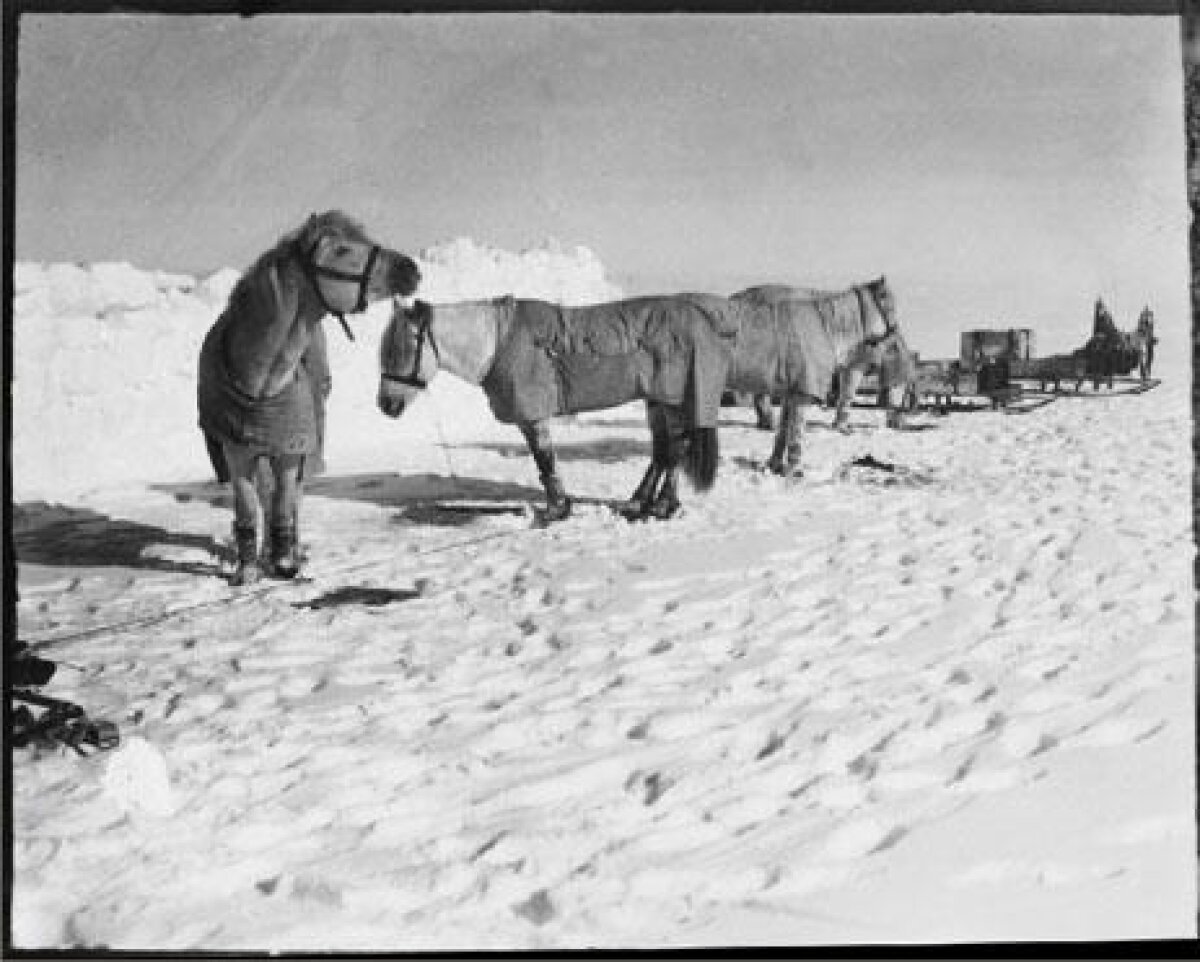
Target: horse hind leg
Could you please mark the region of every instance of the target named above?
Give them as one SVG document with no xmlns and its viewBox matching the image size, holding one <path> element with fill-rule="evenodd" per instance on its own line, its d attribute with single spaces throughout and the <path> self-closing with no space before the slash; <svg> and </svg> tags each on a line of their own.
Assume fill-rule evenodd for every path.
<svg viewBox="0 0 1200 962">
<path fill-rule="evenodd" d="M 676 515 L 682 506 L 678 494 L 677 482 L 678 472 L 678 467 L 672 466 L 665 471 L 661 487 L 657 495 L 647 508 L 646 517 L 658 520 L 667 520 Z"/>
<path fill-rule="evenodd" d="M 567 495 L 563 484 L 557 473 L 555 454 L 548 424 L 544 420 L 535 422 L 522 422 L 519 426 L 532 456 L 539 471 L 539 478 L 547 499 L 547 504 L 542 516 L 543 522 L 547 524 L 563 520 L 570 516 L 572 509 L 572 501 Z"/>
<path fill-rule="evenodd" d="M 801 476 L 801 439 L 804 423 L 804 407 L 795 396 L 790 394 L 784 396 L 780 410 L 780 424 L 776 435 L 773 452 L 768 463 L 768 470 L 787 479 Z"/>
<path fill-rule="evenodd" d="M 618 510 L 620 514 L 630 520 L 638 520 L 647 516 L 651 505 L 655 499 L 665 472 L 665 466 L 659 463 L 657 458 L 653 458 L 638 485 L 628 500 L 621 505 Z"/>
<path fill-rule="evenodd" d="M 650 508 L 658 493 L 670 455 L 670 445 L 669 428 L 664 411 L 660 405 L 649 401 L 646 406 L 648 425 L 651 432 L 652 446 L 651 461 L 638 485 L 628 500 L 619 507 L 618 512 L 629 521 L 642 519 L 648 516 Z"/>
<path fill-rule="evenodd" d="M 662 461 L 662 483 L 658 492 L 646 507 L 646 517 L 658 520 L 666 520 L 676 515 L 682 506 L 678 494 L 678 475 L 680 462 L 691 455 L 688 449 L 693 440 L 681 424 L 664 409 L 661 418 L 664 428 L 660 433 L 665 445 L 665 451 Z"/>
</svg>

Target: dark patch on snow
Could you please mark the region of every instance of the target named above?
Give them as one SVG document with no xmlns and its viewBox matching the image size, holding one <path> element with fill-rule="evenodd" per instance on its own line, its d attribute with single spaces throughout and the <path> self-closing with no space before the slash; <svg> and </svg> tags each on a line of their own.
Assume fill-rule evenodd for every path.
<svg viewBox="0 0 1200 962">
<path fill-rule="evenodd" d="M 360 605 L 373 607 L 411 600 L 420 597 L 421 593 L 419 589 L 397 589 L 360 586 L 346 586 L 335 589 L 308 601 L 292 604 L 296 608 L 306 608 L 314 610 L 351 605 Z"/>
</svg>

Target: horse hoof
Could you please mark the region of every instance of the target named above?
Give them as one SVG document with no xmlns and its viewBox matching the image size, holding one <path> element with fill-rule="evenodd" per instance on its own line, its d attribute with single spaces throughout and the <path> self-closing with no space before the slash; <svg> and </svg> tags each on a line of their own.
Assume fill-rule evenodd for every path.
<svg viewBox="0 0 1200 962">
<path fill-rule="evenodd" d="M 268 550 L 269 572 L 279 579 L 294 579 L 300 571 L 300 559 L 294 525 L 276 525 L 272 527 L 270 546 Z"/>
<path fill-rule="evenodd" d="M 644 520 L 648 510 L 648 505 L 641 501 L 636 499 L 631 499 L 615 507 L 615 512 L 629 522 Z"/>
<path fill-rule="evenodd" d="M 656 501 L 648 510 L 647 516 L 656 520 L 668 520 L 677 514 L 681 507 L 681 503 L 673 499 Z"/>
<path fill-rule="evenodd" d="M 262 575 L 262 570 L 258 563 L 254 563 L 240 562 L 230 578 L 229 582 L 231 586 L 236 587 L 248 586 L 257 582 Z"/>
<path fill-rule="evenodd" d="M 798 472 L 797 465 L 785 463 L 784 461 L 772 458 L 767 464 L 767 468 L 769 472 L 785 479 L 788 479 Z"/>
<path fill-rule="evenodd" d="M 563 499 L 562 501 L 550 502 L 542 513 L 541 520 L 543 524 L 549 524 L 564 520 L 570 516 L 572 508 L 572 503 L 570 499 Z"/>
<path fill-rule="evenodd" d="M 271 566 L 271 573 L 274 577 L 286 580 L 290 580 L 296 578 L 300 570 L 299 562 L 292 559 L 280 559 L 273 562 Z"/>
</svg>

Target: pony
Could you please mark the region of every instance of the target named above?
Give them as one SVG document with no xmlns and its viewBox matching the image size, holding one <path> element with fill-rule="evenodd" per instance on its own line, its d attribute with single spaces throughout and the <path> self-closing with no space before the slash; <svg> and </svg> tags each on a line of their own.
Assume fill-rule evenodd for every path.
<svg viewBox="0 0 1200 962">
<path fill-rule="evenodd" d="M 849 406 L 868 367 L 887 360 L 886 388 L 890 402 L 889 423 L 898 427 L 899 412 L 916 379 L 916 365 L 897 327 L 893 294 L 884 276 L 841 292 L 812 293 L 810 289 L 773 284 L 747 288 L 729 299 L 742 309 L 729 385 L 736 390 L 782 397 L 780 421 L 768 469 L 787 478 L 800 475 L 801 447 L 807 406 L 826 402 L 837 379 L 835 427 L 845 429 Z"/>
<path fill-rule="evenodd" d="M 916 357 L 909 348 L 901 332 L 897 330 L 894 337 L 882 346 L 878 362 L 863 369 L 866 374 L 875 369 L 879 379 L 877 399 L 879 406 L 888 408 L 887 425 L 896 429 L 903 426 L 903 412 L 917 407 L 918 398 Z M 842 291 L 778 284 L 763 284 L 746 289 L 733 296 L 750 298 L 765 303 L 775 300 L 793 298 L 814 300 L 840 295 Z M 835 409 L 834 428 L 848 434 L 848 409 L 855 397 L 844 389 L 849 383 L 839 369 L 834 373 L 832 390 L 824 402 Z M 772 402 L 780 400 L 764 393 L 755 393 L 749 398 L 756 415 L 756 426 L 762 430 L 775 432 L 777 426 L 772 409 Z M 745 392 L 729 392 L 743 399 Z M 854 382 L 856 391 L 862 375 Z"/>
<path fill-rule="evenodd" d="M 1074 379 L 1077 392 L 1086 378 L 1091 377 L 1094 390 L 1099 390 L 1102 382 L 1111 390 L 1116 375 L 1128 375 L 1137 366 L 1142 382 L 1149 380 L 1156 340 L 1154 333 L 1154 315 L 1148 306 L 1142 310 L 1135 332 L 1123 332 L 1118 329 L 1110 312 L 1101 299 L 1097 299 L 1094 310 L 1093 333 L 1084 346 L 1068 354 L 1056 354 L 1032 362 L 1031 373 L 1041 381 L 1041 389 L 1045 391 L 1048 383 L 1053 382 L 1055 392 L 1059 392 L 1061 380 Z"/>
<path fill-rule="evenodd" d="M 1094 310 L 1093 334 L 1083 349 L 1087 361 L 1086 372 L 1093 380 L 1093 388 L 1098 391 L 1102 380 L 1111 390 L 1118 367 L 1118 354 L 1123 344 L 1121 332 L 1117 328 L 1111 314 L 1102 300 L 1097 298 Z"/>
<path fill-rule="evenodd" d="M 1150 379 L 1154 359 L 1155 347 L 1158 341 L 1154 331 L 1155 315 L 1149 306 L 1145 306 L 1140 314 L 1136 329 L 1130 337 L 1131 344 L 1138 354 L 1138 367 L 1140 379 L 1144 382 Z"/>
<path fill-rule="evenodd" d="M 496 420 L 519 427 L 537 468 L 546 497 L 544 524 L 568 518 L 573 505 L 558 474 L 548 420 L 555 416 L 609 408 L 639 399 L 646 401 L 652 440 L 652 461 L 633 495 L 617 509 L 629 520 L 670 518 L 680 509 L 676 475 L 680 467 L 698 491 L 708 490 L 716 480 L 718 465 L 717 419 L 721 395 L 731 361 L 729 301 L 715 295 L 681 294 L 642 297 L 580 307 L 565 307 L 539 300 L 507 297 L 432 305 L 419 301 L 410 309 L 398 301 L 381 341 L 378 407 L 387 416 L 397 418 L 442 369 L 483 389 Z"/>
<path fill-rule="evenodd" d="M 222 467 L 233 491 L 236 568 L 229 581 L 236 586 L 251 584 L 263 574 L 258 543 L 257 518 L 261 510 L 270 537 L 264 544 L 268 572 L 280 578 L 295 578 L 300 566 L 296 531 L 305 465 L 319 456 L 327 380 L 320 323 L 326 315 L 336 315 L 348 337 L 352 336 L 344 314 L 362 312 L 372 301 L 415 292 L 421 277 L 415 261 L 370 239 L 360 224 L 338 210 L 313 215 L 260 256 L 233 287 L 225 307 L 205 337 L 199 356 L 197 398 L 199 424 L 208 444 L 220 477 Z M 273 490 L 267 508 L 264 475 L 269 476 Z"/>
<path fill-rule="evenodd" d="M 1038 378 L 1040 389 L 1044 394 L 1051 383 L 1055 394 L 1060 393 L 1062 380 L 1075 380 L 1075 390 L 1078 392 L 1089 371 L 1089 358 L 1085 348 L 1080 348 L 1071 353 L 1056 354 L 1030 360 L 1030 374 Z"/>
</svg>

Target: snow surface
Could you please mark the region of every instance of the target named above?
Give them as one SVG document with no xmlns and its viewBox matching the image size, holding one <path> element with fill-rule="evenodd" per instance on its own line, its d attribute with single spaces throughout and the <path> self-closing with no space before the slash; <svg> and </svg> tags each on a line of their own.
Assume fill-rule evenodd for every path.
<svg viewBox="0 0 1200 962">
<path fill-rule="evenodd" d="M 546 530 L 530 524 L 542 493 L 518 432 L 493 422 L 480 392 L 445 376 L 398 422 L 375 411 L 376 349 L 387 305 L 354 320 L 356 343 L 329 328 L 334 379 L 327 474 L 309 483 L 301 519 L 312 581 L 233 591 L 219 575 L 229 542 L 230 498 L 212 479 L 195 421 L 194 378 L 199 344 L 237 275 L 227 270 L 202 280 L 118 265 L 17 265 L 12 477 L 20 636 L 61 666 L 46 689 L 120 725 L 122 748 L 82 758 L 66 750 L 16 753 L 13 774 L 13 940 L 19 948 L 372 951 L 827 944 L 1196 937 L 1194 610 L 1189 391 L 1184 324 L 1164 332 L 1164 385 L 1146 394 L 1067 397 L 1023 417 L 988 411 L 916 418 L 911 431 L 886 431 L 880 411 L 856 407 L 849 437 L 828 430 L 828 413 L 812 414 L 802 481 L 789 485 L 760 470 L 771 445 L 745 410 L 725 409 L 718 484 L 668 524 L 627 525 L 609 510 L 638 481 L 650 448 L 639 405 L 563 420 L 554 429 L 576 516 Z M 508 292 L 578 303 L 618 296 L 590 251 L 552 246 L 510 255 L 463 240 L 425 253 L 423 296 L 436 302 Z M 852 465 L 864 453 L 898 466 L 892 473 Z"/>
</svg>

